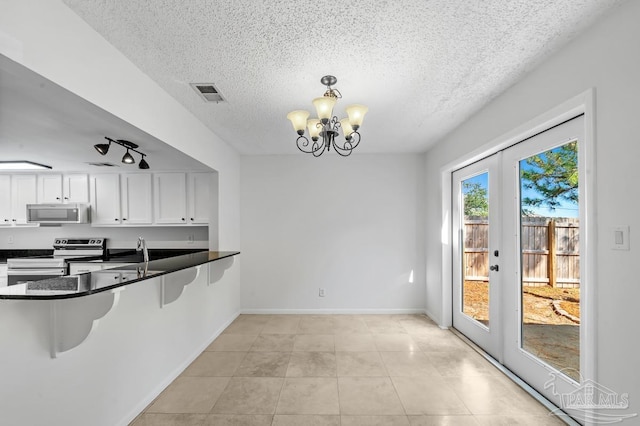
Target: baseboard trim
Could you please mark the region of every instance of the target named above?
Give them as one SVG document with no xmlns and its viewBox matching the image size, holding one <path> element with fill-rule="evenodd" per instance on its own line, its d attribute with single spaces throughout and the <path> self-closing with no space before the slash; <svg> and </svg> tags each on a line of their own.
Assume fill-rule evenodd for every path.
<svg viewBox="0 0 640 426">
<path fill-rule="evenodd" d="M 203 351 L 240 315 L 241 311 L 237 311 L 233 315 L 214 332 L 211 337 L 207 339 L 204 343 L 199 346 L 181 363 L 172 371 L 150 392 L 148 396 L 138 403 L 131 411 L 118 425 L 126 426 L 132 423 L 138 416 L 142 414 L 143 410 L 157 398 L 163 390 L 177 378 Z"/>
<path fill-rule="evenodd" d="M 371 314 L 385 314 L 383 315 L 404 314 L 408 315 L 417 314 L 424 314 L 426 313 L 424 309 L 254 309 L 250 308 L 241 310 L 241 314 L 261 314 L 284 315 L 291 314 L 314 315 L 334 314 L 355 315 L 360 314 L 364 315 Z"/>
</svg>

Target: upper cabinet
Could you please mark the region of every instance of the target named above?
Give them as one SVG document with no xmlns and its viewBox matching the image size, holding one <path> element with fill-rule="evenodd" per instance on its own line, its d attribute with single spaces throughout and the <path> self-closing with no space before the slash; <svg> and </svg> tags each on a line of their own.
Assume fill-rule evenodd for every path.
<svg viewBox="0 0 640 426">
<path fill-rule="evenodd" d="M 122 174 L 120 177 L 120 193 L 122 217 L 122 225 L 147 225 L 153 223 L 152 190 L 152 180 L 150 174 L 140 173 L 132 173 L 130 174 Z"/>
<path fill-rule="evenodd" d="M 153 224 L 152 206 L 151 175 L 142 173 L 134 173 L 130 174 L 100 174 L 92 175 L 90 179 L 91 185 L 92 226 L 128 226 L 149 225 Z"/>
<path fill-rule="evenodd" d="M 209 173 L 190 173 L 188 176 L 188 218 L 190 224 L 208 224 L 210 220 L 211 204 L 211 181 L 212 175 Z"/>
<path fill-rule="evenodd" d="M 43 174 L 38 176 L 38 191 L 37 198 L 39 203 L 89 203 L 89 187 L 88 176 L 85 174 L 71 174 L 67 175 L 55 174 Z"/>
<path fill-rule="evenodd" d="M 26 175 L 0 175 L 0 225 L 6 226 L 17 225 L 22 225 L 27 224 L 26 205 L 36 203 L 36 175 Z"/>
<path fill-rule="evenodd" d="M 90 181 L 91 195 L 90 199 L 91 207 L 91 221 L 92 225 L 120 225 L 122 217 L 121 214 L 120 189 L 120 174 L 97 174 L 90 177 Z"/>
<path fill-rule="evenodd" d="M 154 213 L 155 223 L 162 224 L 168 224 L 205 225 L 209 223 L 211 204 L 210 200 L 211 178 L 211 173 L 168 173 L 154 173 Z"/>
<path fill-rule="evenodd" d="M 186 173 L 175 173 L 154 173 L 154 210 L 155 222 L 161 224 L 186 224 L 187 220 Z"/>
<path fill-rule="evenodd" d="M 204 226 L 209 224 L 211 204 L 211 173 L 193 173 L 167 172 L 154 174 L 144 173 L 103 174 L 90 175 L 90 185 L 92 220 L 92 226 L 146 226 L 150 225 L 171 226 L 183 226 L 187 225 Z"/>
</svg>

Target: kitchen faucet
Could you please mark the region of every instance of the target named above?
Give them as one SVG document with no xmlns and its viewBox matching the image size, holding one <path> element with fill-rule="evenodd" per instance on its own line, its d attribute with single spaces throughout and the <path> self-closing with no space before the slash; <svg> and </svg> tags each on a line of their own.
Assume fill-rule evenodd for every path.
<svg viewBox="0 0 640 426">
<path fill-rule="evenodd" d="M 142 251 L 143 253 L 144 262 L 149 262 L 149 258 L 147 246 L 145 241 L 143 237 L 138 237 L 137 245 L 136 250 L 138 252 Z"/>
</svg>

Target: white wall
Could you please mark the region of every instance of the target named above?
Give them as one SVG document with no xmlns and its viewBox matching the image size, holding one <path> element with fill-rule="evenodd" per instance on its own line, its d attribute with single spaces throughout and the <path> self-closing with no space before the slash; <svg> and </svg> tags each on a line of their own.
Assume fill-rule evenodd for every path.
<svg viewBox="0 0 640 426">
<path fill-rule="evenodd" d="M 459 158 L 592 87 L 596 90 L 596 181 L 597 261 L 596 297 L 597 339 L 597 381 L 620 393 L 628 392 L 631 403 L 630 412 L 640 413 L 640 375 L 636 367 L 640 349 L 634 325 L 638 323 L 637 306 L 640 295 L 636 267 L 640 245 L 636 230 L 640 199 L 636 193 L 640 180 L 638 130 L 638 102 L 640 98 L 640 57 L 638 53 L 640 2 L 630 1 L 623 4 L 496 99 L 426 153 L 427 195 L 427 309 L 430 314 L 445 324 L 442 308 L 441 227 L 442 223 L 440 173 L 443 166 Z M 631 225 L 631 251 L 610 250 L 610 226 Z"/>
<path fill-rule="evenodd" d="M 240 258 L 235 263 L 214 288 L 200 286 L 188 287 L 184 297 L 165 309 L 159 309 L 157 286 L 144 284 L 123 292 L 120 305 L 102 320 L 100 326 L 85 345 L 75 349 L 64 358 L 48 359 L 46 305 L 33 302 L 0 301 L 0 366 L 4 366 L 0 388 L 0 408 L 2 424 L 71 424 L 112 425 L 125 424 L 152 398 L 240 311 Z M 219 175 L 219 246 L 221 250 L 238 249 L 240 244 L 239 221 L 239 155 L 158 86 L 61 2 L 56 0 L 3 0 L 0 4 L 0 53 L 16 61 L 218 171 Z M 217 236 L 212 233 L 209 238 L 212 247 Z"/>
<path fill-rule="evenodd" d="M 423 234 L 422 194 L 418 184 L 422 179 L 422 157 L 418 155 L 353 155 L 348 158 L 340 158 L 332 152 L 318 158 L 299 156 L 243 157 L 241 171 L 241 228 L 243 245 L 242 304 L 246 312 L 424 312 Z M 324 298 L 317 297 L 321 286 L 327 292 Z M 414 270 L 414 283 L 409 283 L 409 274 Z"/>
</svg>

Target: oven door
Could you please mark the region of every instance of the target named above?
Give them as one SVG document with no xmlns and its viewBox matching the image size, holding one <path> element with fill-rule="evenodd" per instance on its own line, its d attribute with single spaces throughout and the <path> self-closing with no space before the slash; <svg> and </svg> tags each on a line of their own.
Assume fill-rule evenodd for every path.
<svg viewBox="0 0 640 426">
<path fill-rule="evenodd" d="M 65 276 L 65 268 L 54 268 L 50 269 L 37 269 L 7 270 L 7 285 L 13 285 L 22 284 L 31 281 L 35 281 Z"/>
</svg>

